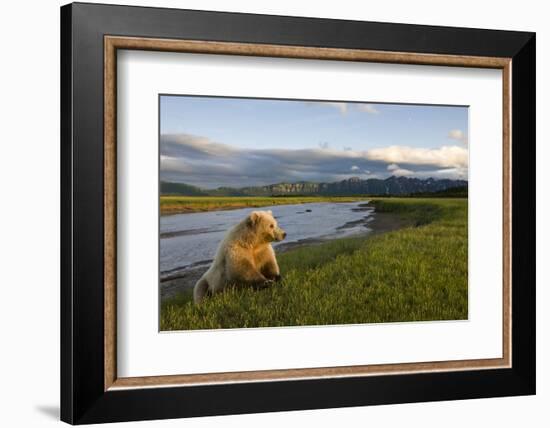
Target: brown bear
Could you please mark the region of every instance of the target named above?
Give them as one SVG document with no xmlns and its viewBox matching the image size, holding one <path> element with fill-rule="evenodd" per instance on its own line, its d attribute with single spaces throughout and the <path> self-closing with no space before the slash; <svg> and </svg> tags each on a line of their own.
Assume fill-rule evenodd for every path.
<svg viewBox="0 0 550 428">
<path fill-rule="evenodd" d="M 280 271 L 271 242 L 283 240 L 286 236 L 286 232 L 279 227 L 271 211 L 255 211 L 229 230 L 219 246 L 212 264 L 208 270 L 194 286 L 194 303 L 200 303 L 206 295 L 219 293 L 231 285 L 259 287 L 269 286 L 280 279 Z"/>
</svg>

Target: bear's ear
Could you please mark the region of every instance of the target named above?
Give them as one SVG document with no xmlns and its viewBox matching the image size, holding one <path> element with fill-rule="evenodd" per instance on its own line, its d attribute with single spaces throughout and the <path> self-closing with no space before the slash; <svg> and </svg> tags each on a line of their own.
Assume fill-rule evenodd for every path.
<svg viewBox="0 0 550 428">
<path fill-rule="evenodd" d="M 250 226 L 254 226 L 259 223 L 261 216 L 259 212 L 258 211 L 254 211 L 249 215 L 248 219 L 248 223 Z"/>
</svg>

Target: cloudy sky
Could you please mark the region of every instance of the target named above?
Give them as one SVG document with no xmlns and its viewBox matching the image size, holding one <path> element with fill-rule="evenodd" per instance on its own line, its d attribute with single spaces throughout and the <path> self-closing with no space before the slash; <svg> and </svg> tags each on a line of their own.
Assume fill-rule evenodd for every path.
<svg viewBox="0 0 550 428">
<path fill-rule="evenodd" d="M 204 188 L 214 188 L 222 186 L 239 187 L 301 181 L 333 182 L 352 177 L 369 178 L 386 178 L 392 175 L 425 178 L 468 178 L 468 108 L 464 107 L 275 100 L 208 97 L 168 96 L 162 95 L 160 101 L 160 148 L 162 180 L 185 183 Z"/>
</svg>

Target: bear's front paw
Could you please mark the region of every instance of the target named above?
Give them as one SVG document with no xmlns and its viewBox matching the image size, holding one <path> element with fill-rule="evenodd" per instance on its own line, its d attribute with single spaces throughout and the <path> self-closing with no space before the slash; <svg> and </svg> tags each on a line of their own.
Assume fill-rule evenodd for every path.
<svg viewBox="0 0 550 428">
<path fill-rule="evenodd" d="M 276 282 L 280 282 L 282 280 L 282 276 L 279 274 L 278 274 L 272 279 Z"/>
<path fill-rule="evenodd" d="M 263 289 L 273 285 L 275 283 L 273 280 L 269 279 L 265 279 L 263 280 L 255 283 L 251 286 L 255 289 Z"/>
<path fill-rule="evenodd" d="M 267 279 L 261 284 L 261 288 L 266 288 L 271 286 L 274 285 L 275 281 L 271 279 Z"/>
</svg>

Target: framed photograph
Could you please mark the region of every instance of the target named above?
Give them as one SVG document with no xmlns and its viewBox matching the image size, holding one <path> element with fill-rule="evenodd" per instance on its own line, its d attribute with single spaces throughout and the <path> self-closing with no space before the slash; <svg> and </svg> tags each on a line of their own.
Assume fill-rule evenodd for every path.
<svg viewBox="0 0 550 428">
<path fill-rule="evenodd" d="M 75 424 L 535 394 L 535 37 L 533 33 L 75 3 L 61 7 L 61 190 L 62 194 L 61 371 L 61 420 Z"/>
</svg>

